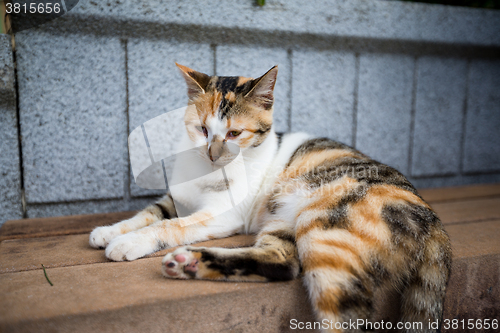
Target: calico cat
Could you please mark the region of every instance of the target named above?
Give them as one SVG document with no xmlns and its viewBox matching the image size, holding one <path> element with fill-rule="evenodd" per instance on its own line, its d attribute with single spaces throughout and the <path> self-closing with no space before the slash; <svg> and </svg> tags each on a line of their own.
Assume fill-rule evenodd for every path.
<svg viewBox="0 0 500 333">
<path fill-rule="evenodd" d="M 176 192 L 176 200 L 196 211 L 189 216 L 177 217 L 174 201 L 170 194 L 130 219 L 111 226 L 96 228 L 90 235 L 90 244 L 95 247 L 106 247 L 106 256 L 114 261 L 133 260 L 161 249 L 241 233 L 257 233 L 257 239 L 254 247 L 229 249 L 194 247 L 182 247 L 164 257 L 161 270 L 166 278 L 236 281 L 284 281 L 302 276 L 318 319 L 338 322 L 369 318 L 373 311 L 374 294 L 377 289 L 389 286 L 400 291 L 402 299 L 402 322 L 422 322 L 425 332 L 429 321 L 441 320 L 446 286 L 450 274 L 451 252 L 449 239 L 438 217 L 406 178 L 395 169 L 375 161 L 353 148 L 326 138 L 315 138 L 303 133 L 277 135 L 273 128 L 273 93 L 278 71 L 276 66 L 259 78 L 209 76 L 178 64 L 187 85 L 189 101 L 185 116 L 186 134 L 182 144 L 187 148 L 198 147 L 204 164 L 225 165 L 225 174 L 217 172 L 193 181 L 186 190 Z M 226 147 L 230 142 L 241 149 L 244 165 L 236 163 L 223 164 L 229 153 Z M 244 187 L 247 194 L 244 200 L 232 208 L 227 199 L 230 184 L 233 193 Z"/>
</svg>

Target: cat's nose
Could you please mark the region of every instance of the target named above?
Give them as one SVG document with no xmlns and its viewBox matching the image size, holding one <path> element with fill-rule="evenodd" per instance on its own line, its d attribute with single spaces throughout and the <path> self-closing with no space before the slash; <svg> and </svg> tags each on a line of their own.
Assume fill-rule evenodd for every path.
<svg viewBox="0 0 500 333">
<path fill-rule="evenodd" d="M 210 148 L 208 152 L 209 157 L 212 162 L 213 162 L 217 161 L 220 157 L 220 155 L 216 155 L 212 153 L 211 148 Z"/>
<path fill-rule="evenodd" d="M 223 141 L 215 140 L 210 144 L 208 151 L 208 155 L 211 161 L 214 162 L 218 160 L 221 156 L 224 148 L 224 143 Z"/>
</svg>

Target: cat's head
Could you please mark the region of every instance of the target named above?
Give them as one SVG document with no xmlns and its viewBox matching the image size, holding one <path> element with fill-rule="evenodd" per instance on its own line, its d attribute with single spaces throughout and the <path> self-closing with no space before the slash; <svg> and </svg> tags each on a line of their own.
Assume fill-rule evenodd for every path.
<svg viewBox="0 0 500 333">
<path fill-rule="evenodd" d="M 273 92 L 277 76 L 278 69 L 276 65 L 259 78 L 212 76 L 201 73 L 184 66 L 177 64 L 187 84 L 189 101 L 184 120 L 189 137 L 196 145 L 205 147 L 206 156 L 215 164 L 223 164 L 231 157 L 230 146 L 237 145 L 241 150 L 250 149 L 263 143 L 271 131 L 274 98 Z"/>
</svg>

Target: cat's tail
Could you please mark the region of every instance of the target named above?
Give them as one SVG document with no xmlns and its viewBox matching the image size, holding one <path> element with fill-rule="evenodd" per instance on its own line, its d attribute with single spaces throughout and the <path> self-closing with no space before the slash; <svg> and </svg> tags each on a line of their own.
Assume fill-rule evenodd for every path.
<svg viewBox="0 0 500 333">
<path fill-rule="evenodd" d="M 441 228 L 435 227 L 430 230 L 430 236 L 427 240 L 424 250 L 423 257 L 413 275 L 402 293 L 402 322 L 407 323 L 407 329 L 402 332 L 433 332 L 440 331 L 441 322 L 443 313 L 443 306 L 447 284 L 451 269 L 451 249 L 448 234 Z"/>
</svg>

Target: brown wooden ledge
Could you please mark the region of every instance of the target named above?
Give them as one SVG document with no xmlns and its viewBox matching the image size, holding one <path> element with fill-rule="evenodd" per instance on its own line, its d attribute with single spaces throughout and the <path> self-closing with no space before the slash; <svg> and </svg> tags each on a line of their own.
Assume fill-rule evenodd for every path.
<svg viewBox="0 0 500 333">
<path fill-rule="evenodd" d="M 161 257 L 173 249 L 164 250 L 133 262 L 112 262 L 105 258 L 103 251 L 90 248 L 87 234 L 96 226 L 110 224 L 132 216 L 134 212 L 116 213 L 7 221 L 0 230 L 0 332 L 243 332 L 297 332 L 289 328 L 290 319 L 294 318 L 300 321 L 314 321 L 307 296 L 300 280 L 278 283 L 227 283 L 203 281 L 181 281 L 165 279 L 160 272 Z M 451 238 L 454 254 L 453 268 L 446 298 L 444 319 L 500 319 L 500 184 L 496 184 L 453 188 L 427 189 L 420 192 L 439 214 Z M 398 303 L 394 295 L 379 295 L 377 306 L 379 319 L 389 320 L 397 313 Z M 196 244 L 202 246 L 251 246 L 254 240 L 253 236 L 240 235 Z M 54 286 L 50 286 L 44 276 L 41 263 L 47 268 L 47 273 Z"/>
</svg>

